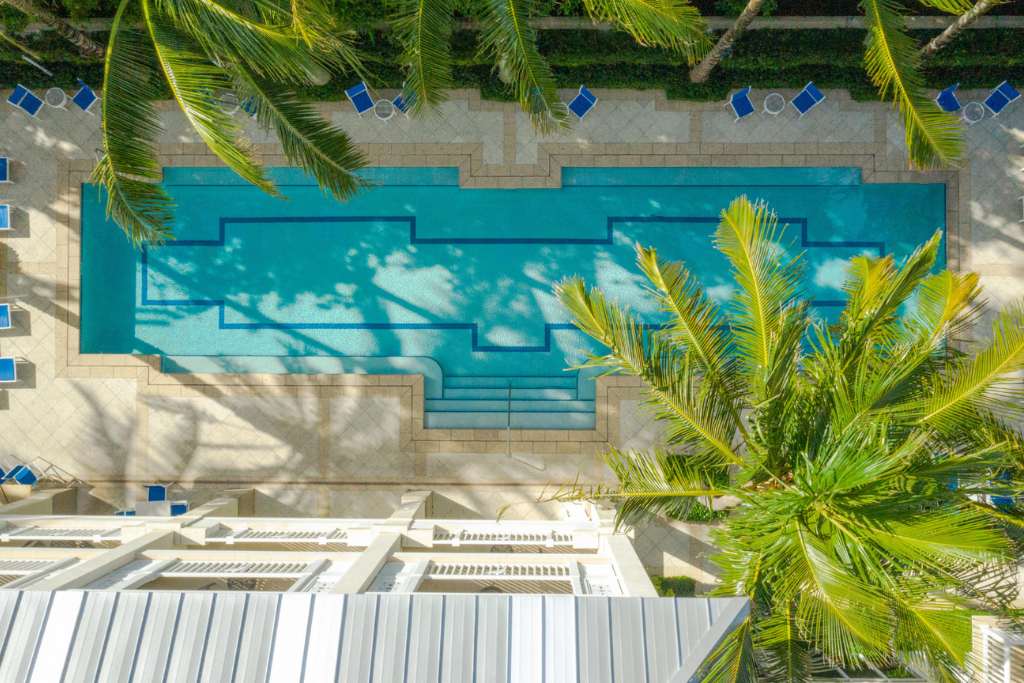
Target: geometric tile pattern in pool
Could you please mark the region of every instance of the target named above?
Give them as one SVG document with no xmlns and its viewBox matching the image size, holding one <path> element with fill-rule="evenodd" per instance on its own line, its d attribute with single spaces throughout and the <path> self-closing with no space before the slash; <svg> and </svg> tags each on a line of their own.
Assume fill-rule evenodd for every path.
<svg viewBox="0 0 1024 683">
<path fill-rule="evenodd" d="M 806 252 L 806 298 L 819 307 L 840 306 L 845 260 L 862 251 L 903 256 L 945 224 L 944 185 L 861 184 L 857 169 L 564 169 L 562 189 L 459 189 L 456 169 L 374 169 L 367 174 L 373 186 L 344 204 L 325 196 L 306 178 L 290 168 L 272 172 L 287 200 L 269 198 L 223 169 L 165 169 L 165 186 L 177 203 L 175 241 L 135 251 L 105 217 L 100 193 L 83 192 L 81 352 L 160 354 L 168 371 L 310 371 L 423 372 L 428 426 L 489 427 L 589 427 L 593 425 L 592 380 L 564 371 L 592 347 L 572 326 L 552 293 L 552 284 L 573 273 L 600 285 L 653 324 L 660 322 L 633 264 L 633 243 L 653 244 L 665 257 L 684 260 L 717 300 L 727 301 L 731 295 L 727 264 L 711 243 L 719 211 L 738 194 L 766 200 L 788 226 L 786 248 Z"/>
</svg>

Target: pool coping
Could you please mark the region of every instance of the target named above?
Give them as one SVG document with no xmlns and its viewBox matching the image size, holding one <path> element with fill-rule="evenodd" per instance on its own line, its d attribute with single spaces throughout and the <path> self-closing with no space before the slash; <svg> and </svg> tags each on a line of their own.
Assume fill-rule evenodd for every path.
<svg viewBox="0 0 1024 683">
<path fill-rule="evenodd" d="M 593 430 L 481 429 L 432 429 L 423 427 L 424 387 L 422 375 L 169 374 L 161 372 L 159 356 L 79 353 L 80 208 L 82 183 L 87 181 L 94 164 L 89 160 L 60 160 L 57 168 L 57 310 L 55 371 L 58 377 L 137 379 L 139 395 L 164 396 L 286 395 L 327 399 L 344 396 L 391 397 L 399 403 L 399 447 L 420 453 L 443 452 L 505 453 L 512 441 L 517 449 L 541 453 L 597 453 L 609 444 L 619 444 L 620 403 L 642 397 L 642 383 L 631 377 L 598 377 L 595 398 L 596 425 Z M 689 119 L 689 143 L 538 143 L 537 164 L 484 164 L 482 143 L 443 144 L 393 143 L 360 144 L 372 166 L 457 166 L 461 187 L 559 188 L 562 167 L 860 167 L 864 183 L 943 183 L 946 187 L 947 267 L 960 271 L 969 261 L 970 216 L 968 209 L 970 169 L 968 160 L 956 171 L 906 171 L 904 159 L 889 158 L 886 138 L 888 106 L 875 102 L 855 102 L 844 92 L 829 93 L 841 110 L 874 112 L 876 143 L 700 143 L 701 112 L 721 110 L 719 103 L 699 103 L 668 100 L 662 91 L 598 90 L 599 98 L 654 102 L 655 110 L 697 113 Z M 515 158 L 517 104 L 482 100 L 477 91 L 451 91 L 451 99 L 467 99 L 471 111 L 498 111 L 504 114 L 504 158 Z M 224 166 L 202 143 L 159 144 L 158 152 L 162 166 Z M 279 144 L 254 144 L 255 156 L 267 166 L 288 165 Z M 335 103 L 318 104 L 325 116 L 343 105 Z M 417 469 L 425 466 L 418 458 Z"/>
</svg>

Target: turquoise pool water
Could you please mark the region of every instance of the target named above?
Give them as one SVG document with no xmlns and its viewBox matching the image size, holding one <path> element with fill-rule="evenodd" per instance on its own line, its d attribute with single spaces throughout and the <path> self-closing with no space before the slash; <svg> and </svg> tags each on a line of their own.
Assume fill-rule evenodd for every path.
<svg viewBox="0 0 1024 683">
<path fill-rule="evenodd" d="M 291 168 L 272 172 L 288 200 L 275 200 L 248 186 L 226 169 L 167 168 L 164 183 L 176 202 L 176 242 L 135 251 L 104 215 L 103 196 L 85 187 L 82 206 L 81 352 L 158 354 L 167 372 L 414 372 L 426 376 L 427 423 L 434 426 L 592 427 L 593 381 L 564 370 L 592 346 L 571 325 L 552 293 L 552 285 L 566 275 L 580 274 L 656 323 L 659 317 L 633 264 L 633 243 L 654 244 L 665 257 L 685 260 L 717 299 L 726 301 L 732 293 L 726 265 L 710 241 L 720 212 L 737 194 L 767 200 L 789 226 L 787 235 L 807 256 L 806 296 L 823 315 L 841 305 L 844 262 L 860 252 L 906 254 L 945 223 L 943 184 L 862 184 L 858 169 L 720 169 L 564 169 L 562 189 L 536 190 L 460 189 L 455 168 L 374 169 L 367 174 L 377 184 L 345 204 L 324 196 L 308 178 Z"/>
</svg>

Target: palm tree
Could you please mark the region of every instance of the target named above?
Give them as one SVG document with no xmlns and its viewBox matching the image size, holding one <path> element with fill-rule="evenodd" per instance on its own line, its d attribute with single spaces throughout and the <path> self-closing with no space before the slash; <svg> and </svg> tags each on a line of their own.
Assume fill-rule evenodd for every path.
<svg viewBox="0 0 1024 683">
<path fill-rule="evenodd" d="M 402 60 L 407 72 L 405 91 L 416 112 L 444 100 L 444 90 L 452 85 L 449 42 L 455 9 L 478 20 L 481 26 L 480 50 L 500 64 L 508 75 L 519 102 L 538 128 L 546 130 L 565 124 L 566 106 L 559 100 L 551 69 L 538 50 L 536 31 L 528 24 L 533 12 L 534 0 L 396 0 L 397 12 L 394 26 L 404 49 Z M 640 44 L 663 47 L 678 51 L 692 64 L 707 48 L 705 25 L 697 10 L 686 0 L 584 0 L 583 6 L 593 20 L 613 23 L 633 36 Z"/>
<path fill-rule="evenodd" d="M 6 4 L 24 14 L 48 26 L 64 39 L 75 45 L 83 56 L 97 58 L 103 56 L 103 48 L 90 38 L 87 33 L 76 27 L 33 0 L 0 0 L 0 3 Z"/>
<path fill-rule="evenodd" d="M 311 105 L 301 102 L 293 87 L 321 82 L 326 70 L 360 69 L 356 53 L 341 33 L 332 14 L 322 0 L 261 0 L 257 2 L 216 0 L 122 0 L 114 19 L 107 48 L 103 86 L 102 140 L 104 153 L 92 177 L 108 191 L 107 211 L 135 244 L 171 236 L 172 201 L 160 184 L 162 174 L 154 143 L 162 125 L 153 104 L 169 90 L 190 125 L 213 153 L 242 178 L 273 195 L 278 191 L 241 136 L 240 125 L 218 106 L 218 94 L 232 91 L 253 107 L 260 125 L 275 132 L 288 159 L 310 173 L 324 189 L 341 199 L 351 195 L 361 184 L 354 172 L 366 161 L 343 131 L 325 122 Z"/>
<path fill-rule="evenodd" d="M 930 41 L 921 51 L 921 57 L 926 58 L 931 57 L 939 50 L 951 42 L 964 30 L 997 5 L 1002 4 L 1002 0 L 977 0 L 979 1 L 961 14 L 941 33 Z"/>
<path fill-rule="evenodd" d="M 986 501 L 1020 492 L 1019 483 L 1003 476 L 1024 464 L 1024 440 L 1009 424 L 1024 416 L 1024 392 L 1015 372 L 1024 369 L 1024 301 L 997 315 L 990 340 L 972 355 L 948 343 L 976 321 L 980 306 L 978 276 L 933 270 L 942 241 L 939 232 L 899 265 L 890 257 L 853 257 L 844 287 L 849 300 L 835 324 L 815 320 L 800 297 L 801 257 L 789 255 L 774 213 L 742 196 L 722 212 L 715 243 L 731 265 L 737 292 L 726 308 L 713 301 L 684 265 L 662 261 L 654 249 L 637 247 L 638 263 L 667 318 L 656 330 L 577 278 L 562 282 L 557 291 L 580 329 L 607 349 L 586 365 L 641 378 L 649 402 L 664 425 L 667 447 L 649 453 L 612 450 L 605 458 L 619 480 L 618 486 L 572 487 L 557 497 L 616 500 L 622 524 L 654 513 L 681 519 L 699 502 L 726 515 L 715 535 L 722 574 L 718 594 L 750 596 L 754 617 L 713 663 L 711 679 L 742 670 L 740 639 L 749 634 L 770 677 L 805 681 L 813 651 L 838 664 L 885 666 L 911 654 L 925 657 L 935 679 L 950 680 L 970 649 L 970 617 L 979 611 L 1002 611 L 1016 593 L 1014 552 L 1004 526 L 1020 518 Z"/>
<path fill-rule="evenodd" d="M 702 83 L 706 81 L 713 70 L 739 37 L 760 13 L 764 0 L 749 0 L 743 10 L 730 28 L 726 30 L 712 48 L 697 65 L 690 70 L 689 77 L 692 83 Z"/>
</svg>

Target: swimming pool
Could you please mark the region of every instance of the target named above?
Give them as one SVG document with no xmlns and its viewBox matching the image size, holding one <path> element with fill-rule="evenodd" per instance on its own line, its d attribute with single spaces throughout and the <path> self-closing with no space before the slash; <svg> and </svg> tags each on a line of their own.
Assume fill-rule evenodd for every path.
<svg viewBox="0 0 1024 683">
<path fill-rule="evenodd" d="M 564 168 L 561 189 L 459 189 L 456 168 L 383 168 L 366 171 L 375 186 L 344 204 L 327 197 L 297 169 L 276 169 L 271 173 L 288 200 L 275 200 L 246 184 L 225 168 L 166 168 L 165 185 L 177 203 L 174 243 L 134 250 L 104 215 L 103 196 L 85 186 L 82 200 L 81 353 L 160 355 L 164 372 L 405 372 L 425 374 L 427 426 L 554 428 L 592 428 L 594 423 L 593 378 L 565 370 L 593 346 L 571 326 L 551 287 L 565 275 L 580 274 L 656 323 L 658 316 L 633 263 L 635 242 L 653 245 L 666 257 L 685 260 L 715 299 L 727 300 L 732 290 L 726 265 L 710 240 L 722 208 L 740 194 L 768 201 L 789 226 L 788 235 L 807 255 L 806 293 L 814 306 L 825 314 L 841 305 L 844 262 L 861 252 L 906 254 L 945 224 L 944 184 L 862 184 L 859 168 Z"/>
</svg>

